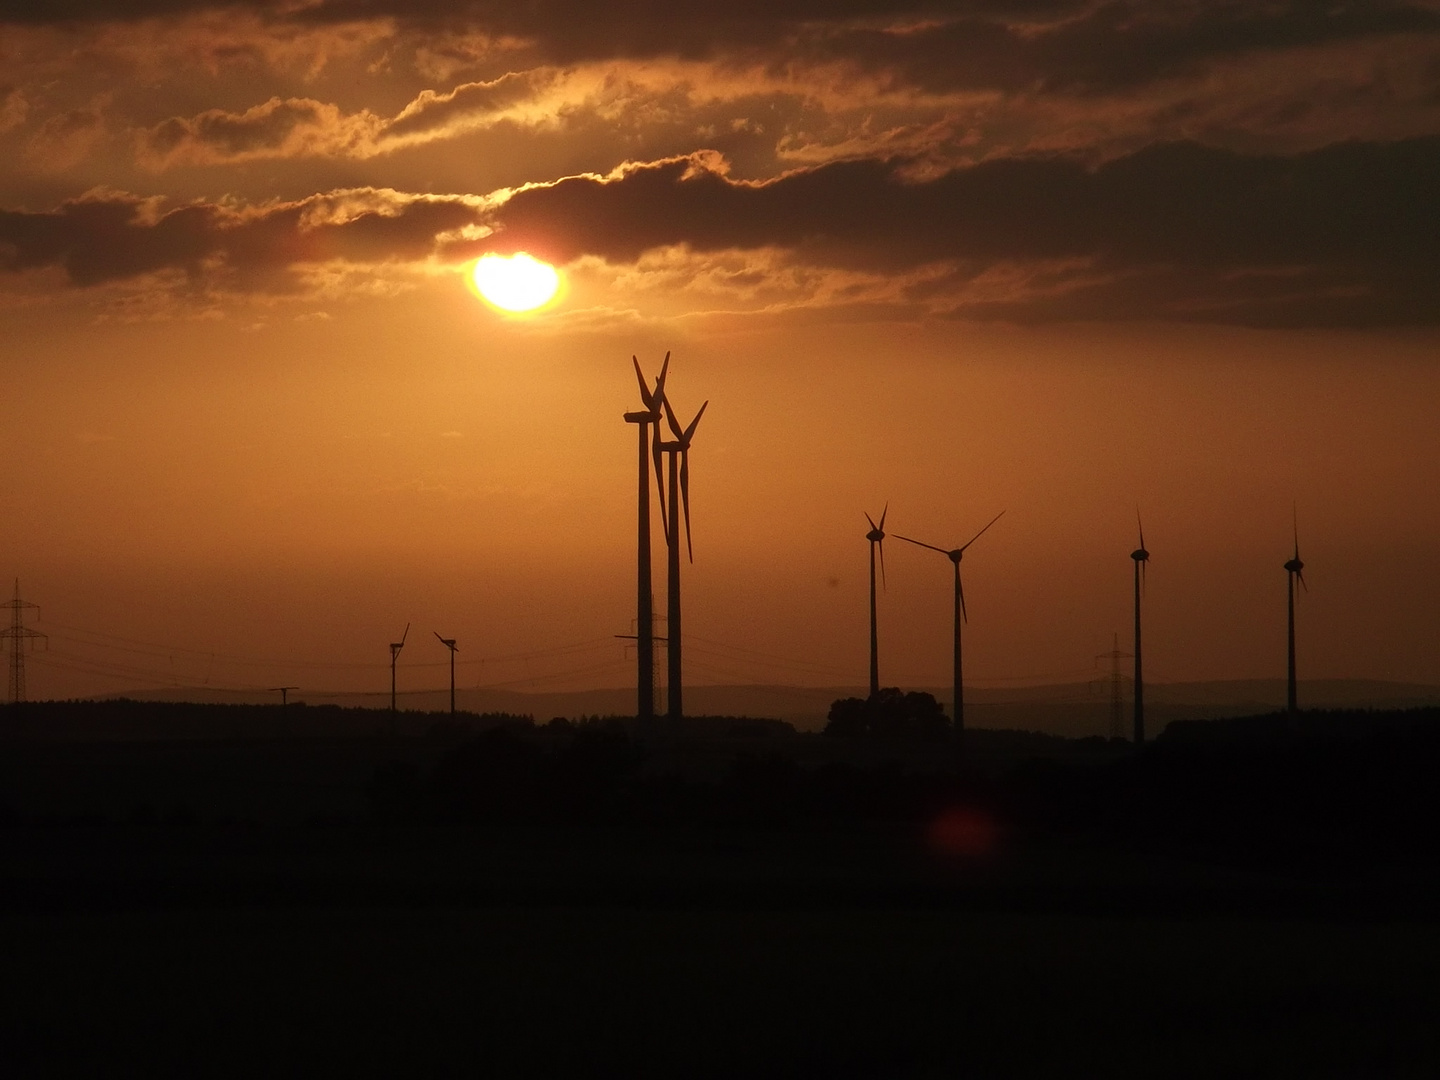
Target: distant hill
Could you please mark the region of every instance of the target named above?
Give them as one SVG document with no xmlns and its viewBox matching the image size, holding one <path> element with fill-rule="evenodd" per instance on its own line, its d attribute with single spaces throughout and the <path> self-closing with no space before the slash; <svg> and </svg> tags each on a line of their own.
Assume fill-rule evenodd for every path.
<svg viewBox="0 0 1440 1080">
<path fill-rule="evenodd" d="M 1111 709 L 1107 693 L 1094 682 L 1001 689 L 966 688 L 966 719 L 968 727 L 1005 730 L 1031 730 L 1072 737 L 1111 734 Z M 775 685 L 687 686 L 687 711 L 695 715 L 764 717 L 786 721 L 802 731 L 822 728 L 831 703 L 841 697 L 864 696 L 863 686 L 805 687 Z M 1284 707 L 1285 681 L 1272 679 L 1147 684 L 1147 734 L 1153 737 L 1172 721 L 1262 714 Z M 458 688 L 457 707 L 467 712 L 529 715 L 542 722 L 553 717 L 634 715 L 634 689 L 610 688 L 567 692 L 535 692 Z M 1440 704 L 1440 686 L 1367 680 L 1317 680 L 1300 683 L 1300 701 L 1305 708 L 1399 709 Z M 276 703 L 277 694 L 262 691 L 240 692 L 201 687 L 175 687 L 108 695 L 141 700 L 249 704 Z M 384 708 L 389 693 L 337 693 L 300 690 L 290 696 L 296 702 Z M 441 712 L 448 708 L 448 690 L 402 692 L 398 701 L 405 711 Z M 1130 734 L 1130 702 L 1126 696 L 1120 734 Z M 950 701 L 949 687 L 922 687 L 945 703 Z"/>
</svg>

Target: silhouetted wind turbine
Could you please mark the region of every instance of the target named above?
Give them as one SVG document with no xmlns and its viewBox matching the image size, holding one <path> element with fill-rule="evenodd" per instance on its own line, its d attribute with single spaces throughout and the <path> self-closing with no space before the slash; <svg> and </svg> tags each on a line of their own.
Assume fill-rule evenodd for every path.
<svg viewBox="0 0 1440 1080">
<path fill-rule="evenodd" d="M 1137 745 L 1143 744 L 1145 740 L 1141 637 L 1141 601 L 1144 569 L 1150 557 L 1143 540 L 1143 526 L 1137 509 L 1137 526 L 1139 533 L 1139 546 L 1130 556 L 1134 562 L 1134 677 L 1133 682 L 1134 740 Z"/>
<path fill-rule="evenodd" d="M 897 534 L 893 534 L 898 538 L 945 555 L 949 558 L 954 567 L 953 703 L 954 726 L 956 738 L 964 733 L 961 634 L 961 622 L 969 622 L 965 607 L 960 569 L 960 564 L 964 551 L 970 546 L 1004 514 L 1003 510 L 965 544 L 958 548 L 948 550 Z"/>
<path fill-rule="evenodd" d="M 888 502 L 882 510 L 882 514 L 878 525 L 867 511 L 864 515 L 871 528 L 866 535 L 869 545 L 870 646 L 869 689 L 870 696 L 874 697 L 879 691 L 877 611 L 876 568 L 876 555 L 879 550 L 881 579 L 883 585 L 884 579 L 883 540 L 885 536 L 883 528 L 888 511 Z"/>
<path fill-rule="evenodd" d="M 392 642 L 389 646 L 391 653 L 391 673 L 392 677 L 391 694 L 391 703 L 390 707 L 392 714 L 397 713 L 396 696 L 396 662 L 408 635 L 408 622 L 400 642 Z"/>
<path fill-rule="evenodd" d="M 450 714 L 454 714 L 456 710 L 455 701 L 455 654 L 457 650 L 457 639 L 447 639 L 432 631 L 440 642 L 449 650 L 450 656 Z"/>
<path fill-rule="evenodd" d="M 1287 710 L 1292 719 L 1297 712 L 1297 692 L 1295 630 L 1295 612 L 1296 584 L 1307 591 L 1303 576 L 1304 563 L 1301 561 L 1298 549 L 1298 521 L 1292 506 L 1292 527 L 1294 538 L 1294 556 L 1284 564 L 1287 574 L 1288 655 Z"/>
<path fill-rule="evenodd" d="M 689 560 L 693 563 L 693 548 L 691 544 L 688 496 L 688 453 L 693 435 L 708 405 L 707 399 L 688 426 L 681 428 L 666 397 L 661 393 L 665 414 L 675 440 L 657 444 L 660 450 L 668 454 L 669 495 L 667 504 L 669 520 L 667 529 L 668 557 L 667 614 L 668 716 L 677 721 L 683 714 L 679 538 L 680 512 L 683 504 L 685 532 Z"/>
<path fill-rule="evenodd" d="M 665 382 L 670 355 L 667 351 L 653 391 L 649 389 L 636 357 L 632 357 L 644 409 L 625 413 L 624 420 L 637 425 L 639 446 L 637 570 L 637 722 L 644 723 L 654 718 L 654 625 L 650 535 L 651 515 L 650 507 L 649 456 L 653 453 L 656 482 L 661 501 L 662 524 L 664 520 L 664 493 L 660 461 L 660 424 Z"/>
</svg>

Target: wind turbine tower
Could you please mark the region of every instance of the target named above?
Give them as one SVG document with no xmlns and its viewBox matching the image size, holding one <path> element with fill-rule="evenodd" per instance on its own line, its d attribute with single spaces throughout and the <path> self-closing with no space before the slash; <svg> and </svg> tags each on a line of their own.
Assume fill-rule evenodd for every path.
<svg viewBox="0 0 1440 1080">
<path fill-rule="evenodd" d="M 438 632 L 434 632 L 438 640 L 449 650 L 450 658 L 450 712 L 453 716 L 456 710 L 455 699 L 455 655 L 457 651 L 457 639 L 447 639 L 440 636 Z"/>
<path fill-rule="evenodd" d="M 1298 713 L 1295 635 L 1295 603 L 1298 585 L 1307 591 L 1303 576 L 1304 563 L 1300 559 L 1298 548 L 1298 525 L 1292 507 L 1292 527 L 1294 538 L 1294 555 L 1283 565 L 1287 572 L 1287 614 L 1288 618 L 1287 711 L 1292 718 Z"/>
<path fill-rule="evenodd" d="M 888 511 L 888 503 L 884 506 L 878 525 L 868 513 L 864 515 L 871 527 L 866 537 L 869 542 L 870 655 L 869 662 L 869 695 L 874 698 L 879 691 L 876 562 L 877 549 L 879 556 L 882 587 L 884 582 L 883 540 L 885 536 L 883 528 Z"/>
<path fill-rule="evenodd" d="M 398 657 L 408 636 L 409 622 L 406 627 L 399 642 L 393 642 L 389 644 L 391 655 L 391 683 L 390 710 L 393 716 L 397 711 L 396 694 L 396 665 Z"/>
<path fill-rule="evenodd" d="M 48 645 L 48 636 L 24 626 L 24 614 L 26 610 L 40 611 L 38 605 L 22 601 L 17 577 L 13 599 L 5 604 L 11 611 L 10 626 L 0 631 L 0 640 L 10 639 L 9 692 L 10 703 L 18 705 L 26 700 L 24 657 L 26 643 L 29 642 L 32 649 L 37 641 L 44 641 Z"/>
<path fill-rule="evenodd" d="M 964 734 L 961 632 L 962 622 L 968 622 L 963 593 L 960 566 L 964 551 L 970 546 L 1004 514 L 1003 510 L 965 544 L 958 548 L 947 550 L 895 533 L 896 537 L 912 544 L 945 554 L 954 566 L 954 622 L 953 645 L 953 708 L 954 730 L 957 740 Z M 873 609 L 872 605 L 872 636 L 873 632 Z"/>
<path fill-rule="evenodd" d="M 1142 670 L 1141 621 L 1141 601 L 1145 569 L 1149 556 L 1143 540 L 1143 527 L 1137 510 L 1137 525 L 1139 533 L 1139 546 L 1130 556 L 1134 562 L 1134 664 L 1133 693 L 1134 741 L 1136 745 L 1143 745 L 1145 738 L 1144 715 L 1144 691 Z"/>
<path fill-rule="evenodd" d="M 636 357 L 632 357 L 644 409 L 624 413 L 624 421 L 637 425 L 638 449 L 637 625 L 636 634 L 637 674 L 637 721 L 642 725 L 654 719 L 655 652 L 650 530 L 651 522 L 650 497 L 650 459 L 653 454 L 656 484 L 660 491 L 662 522 L 664 517 L 664 492 L 660 468 L 660 426 L 664 387 L 670 355 L 667 351 L 653 391 L 649 389 Z"/>
<path fill-rule="evenodd" d="M 667 715 L 672 721 L 683 717 L 681 605 L 679 537 L 681 507 L 683 506 L 685 533 L 689 561 L 693 564 L 688 501 L 688 453 L 693 436 L 708 405 L 707 399 L 688 426 L 680 428 L 667 397 L 662 396 L 666 418 L 675 440 L 658 443 L 659 449 L 668 455 L 668 524 L 667 531 L 668 553 L 667 618 L 666 644 L 668 667 Z"/>
</svg>

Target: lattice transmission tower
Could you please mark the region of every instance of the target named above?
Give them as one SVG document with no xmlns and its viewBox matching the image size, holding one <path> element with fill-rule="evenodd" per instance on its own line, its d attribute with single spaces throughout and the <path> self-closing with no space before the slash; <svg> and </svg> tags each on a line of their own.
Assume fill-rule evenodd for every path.
<svg viewBox="0 0 1440 1080">
<path fill-rule="evenodd" d="M 1116 631 L 1111 652 L 1096 655 L 1096 660 L 1105 659 L 1111 660 L 1111 670 L 1107 680 L 1111 695 L 1110 708 L 1111 712 L 1109 737 L 1113 739 L 1123 737 L 1123 723 L 1124 719 L 1123 692 L 1124 685 L 1127 680 L 1120 670 L 1120 659 L 1133 657 L 1132 653 L 1122 651 L 1118 644 L 1118 633 Z"/>
<path fill-rule="evenodd" d="M 39 611 L 38 605 L 21 600 L 19 585 L 17 577 L 13 599 L 5 604 L 11 611 L 9 626 L 0 631 L 0 640 L 8 639 L 10 650 L 9 679 L 9 699 L 12 704 L 22 703 L 26 697 L 24 658 L 27 642 L 32 651 L 38 642 L 45 642 L 48 648 L 48 636 L 24 625 L 25 610 Z"/>
</svg>

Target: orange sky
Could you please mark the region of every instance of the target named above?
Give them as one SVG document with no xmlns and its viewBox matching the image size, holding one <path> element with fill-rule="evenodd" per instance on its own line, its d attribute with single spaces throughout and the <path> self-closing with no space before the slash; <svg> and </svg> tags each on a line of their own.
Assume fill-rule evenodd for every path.
<svg viewBox="0 0 1440 1080">
<path fill-rule="evenodd" d="M 869 5 L 819 31 L 805 4 L 768 6 L 653 40 L 564 33 L 565 4 L 532 21 L 478 4 L 442 29 L 399 11 L 356 22 L 340 6 L 129 9 L 119 22 L 77 1 L 65 26 L 1 3 L 0 321 L 8 398 L 0 552 L 53 639 L 28 676 L 32 698 L 116 691 L 170 682 L 378 690 L 388 687 L 388 642 L 414 623 L 401 667 L 409 686 L 442 686 L 446 653 L 430 632 L 459 638 L 462 684 L 560 688 L 626 684 L 634 672 L 617 641 L 634 615 L 633 353 L 651 374 L 672 350 L 671 399 L 686 417 L 710 400 L 691 455 L 695 564 L 684 571 L 692 681 L 864 684 L 867 650 L 865 513 L 890 505 L 887 528 L 948 547 L 1007 511 L 965 558 L 968 680 L 1085 680 L 1118 629 L 1125 644 L 1136 504 L 1149 547 L 1147 674 L 1158 681 L 1283 676 L 1285 572 L 1294 503 L 1309 586 L 1298 613 L 1302 678 L 1359 677 L 1440 683 L 1440 436 L 1439 229 L 1429 177 L 1440 176 L 1440 29 L 1429 5 L 1353 5 L 1327 23 L 1280 4 L 1264 18 L 1168 4 L 1121 28 L 1108 4 Z M 949 676 L 949 567 L 940 556 L 890 540 L 880 615 L 883 683 L 944 686 Z M 504 317 L 475 299 L 464 273 L 480 251 L 524 246 L 563 261 L 565 301 L 535 318 Z"/>
</svg>

